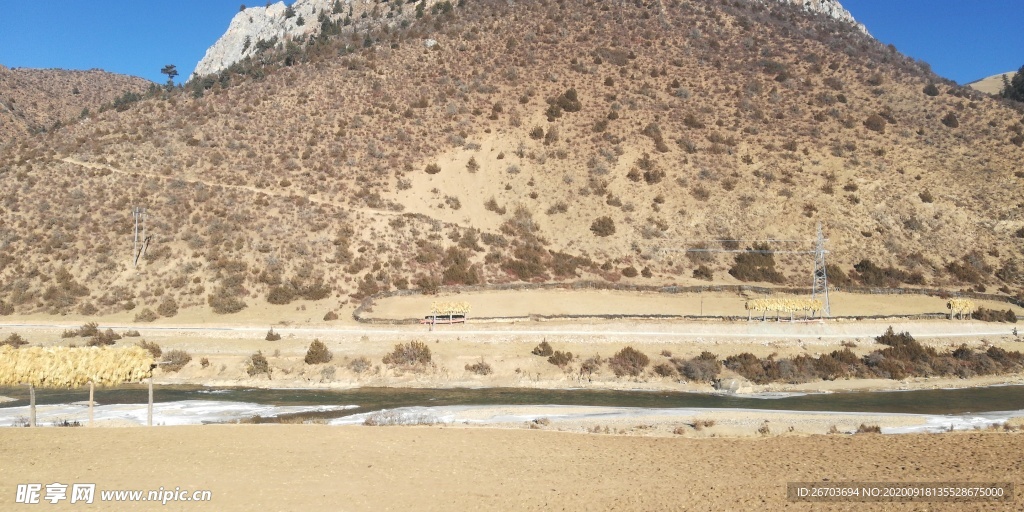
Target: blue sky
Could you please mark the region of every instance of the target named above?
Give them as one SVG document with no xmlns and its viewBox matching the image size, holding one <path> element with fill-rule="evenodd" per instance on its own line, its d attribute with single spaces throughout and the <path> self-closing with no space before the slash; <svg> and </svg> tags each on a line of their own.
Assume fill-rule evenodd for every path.
<svg viewBox="0 0 1024 512">
<path fill-rule="evenodd" d="M 0 0 L 0 63 L 9 67 L 21 67 L 85 69 L 99 68 L 114 72 L 139 76 L 160 82 L 166 78 L 158 72 L 165 64 L 175 64 L 180 71 L 179 81 L 186 78 L 211 44 L 223 33 L 242 2 L 235 0 Z M 1005 71 L 1014 71 L 1024 65 L 1024 6 L 1020 0 L 839 0 L 880 42 L 893 44 L 903 53 L 930 63 L 936 73 L 962 83 Z M 264 1 L 247 5 L 263 5 Z"/>
</svg>

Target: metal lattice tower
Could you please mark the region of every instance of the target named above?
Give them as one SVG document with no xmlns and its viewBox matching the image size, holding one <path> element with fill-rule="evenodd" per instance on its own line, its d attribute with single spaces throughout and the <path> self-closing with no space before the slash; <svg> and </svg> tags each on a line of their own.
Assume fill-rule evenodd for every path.
<svg viewBox="0 0 1024 512">
<path fill-rule="evenodd" d="M 817 237 L 815 242 L 814 259 L 815 266 L 814 266 L 812 290 L 812 300 L 821 297 L 823 304 L 823 315 L 830 317 L 830 308 L 825 256 L 828 252 L 825 248 L 825 244 L 827 240 L 823 235 L 821 223 L 817 223 Z"/>
</svg>

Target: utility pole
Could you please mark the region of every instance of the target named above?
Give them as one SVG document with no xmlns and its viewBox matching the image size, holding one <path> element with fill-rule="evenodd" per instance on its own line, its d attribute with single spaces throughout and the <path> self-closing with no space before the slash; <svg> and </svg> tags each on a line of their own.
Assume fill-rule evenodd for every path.
<svg viewBox="0 0 1024 512">
<path fill-rule="evenodd" d="M 134 223 L 134 235 L 132 259 L 133 259 L 133 267 L 137 268 L 140 257 L 145 248 L 146 243 L 144 219 L 145 219 L 145 209 L 138 207 L 134 207 L 132 212 Z M 142 228 L 142 246 L 140 249 L 140 235 L 139 237 L 140 224 Z"/>
<path fill-rule="evenodd" d="M 823 312 L 825 316 L 831 317 L 829 299 L 825 256 L 828 252 L 825 248 L 826 238 L 824 238 L 820 220 L 817 225 L 817 237 L 815 242 L 814 259 L 815 263 L 813 275 L 812 290 L 812 299 L 819 298 L 819 294 L 823 302 Z"/>
</svg>

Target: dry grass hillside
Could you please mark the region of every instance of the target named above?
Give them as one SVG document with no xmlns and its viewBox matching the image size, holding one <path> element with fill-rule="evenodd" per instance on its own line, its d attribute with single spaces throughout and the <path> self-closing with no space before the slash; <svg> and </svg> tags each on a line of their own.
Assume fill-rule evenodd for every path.
<svg viewBox="0 0 1024 512">
<path fill-rule="evenodd" d="M 0 160 L 0 312 L 110 312 L 132 307 L 149 318 L 197 305 L 228 313 L 262 301 L 359 297 L 398 288 L 583 278 L 651 284 L 755 281 L 807 286 L 810 260 L 806 255 L 723 254 L 667 252 L 662 248 L 748 248 L 753 244 L 705 242 L 723 239 L 809 240 L 820 220 L 830 241 L 833 282 L 886 286 L 919 285 L 1018 294 L 1024 289 L 1024 127 L 1021 110 L 931 74 L 929 68 L 845 25 L 783 5 L 699 0 L 638 2 L 566 0 L 510 4 L 499 0 L 436 4 L 411 22 L 389 27 L 386 3 L 356 24 L 330 26 L 321 37 L 269 47 L 220 75 L 193 80 L 186 88 L 145 98 L 124 111 L 109 110 L 2 150 Z M 149 243 L 137 269 L 131 265 L 131 206 L 146 207 Z M 809 249 L 811 244 L 775 242 L 768 250 Z"/>
<path fill-rule="evenodd" d="M 0 145 L 5 145 L 18 138 L 55 129 L 62 124 L 74 121 L 89 113 L 111 105 L 126 93 L 142 94 L 153 84 L 145 79 L 98 70 L 78 71 L 55 69 L 8 68 L 0 65 Z"/>
<path fill-rule="evenodd" d="M 1000 94 L 1004 87 L 1004 77 L 1008 80 L 1013 78 L 1015 71 L 1010 71 L 1010 72 L 993 75 L 967 84 L 967 86 L 979 91 L 989 94 L 996 95 Z"/>
</svg>

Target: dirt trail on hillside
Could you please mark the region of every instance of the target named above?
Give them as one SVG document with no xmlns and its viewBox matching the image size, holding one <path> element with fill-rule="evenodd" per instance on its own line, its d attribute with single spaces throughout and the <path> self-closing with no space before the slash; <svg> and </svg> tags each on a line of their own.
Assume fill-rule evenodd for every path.
<svg viewBox="0 0 1024 512">
<path fill-rule="evenodd" d="M 288 198 L 295 195 L 286 193 L 262 189 L 249 185 L 233 185 L 193 178 L 186 178 L 178 176 L 173 177 L 136 171 L 127 171 L 105 164 L 87 162 L 70 157 L 62 158 L 62 161 L 68 163 L 92 169 L 104 169 L 127 176 L 140 176 L 165 181 L 175 180 L 191 184 L 200 184 L 212 187 L 244 191 L 254 194 L 261 194 L 283 198 Z M 394 216 L 401 215 L 401 212 L 397 212 L 352 206 L 352 205 L 322 199 L 317 196 L 306 195 L 305 199 L 312 203 L 330 206 L 350 211 L 367 213 L 377 215 Z"/>
</svg>

